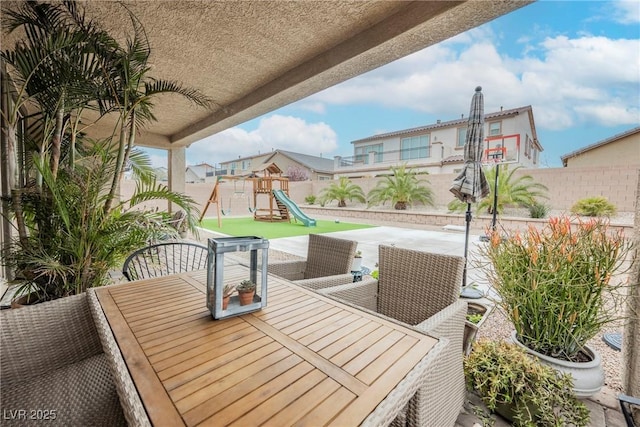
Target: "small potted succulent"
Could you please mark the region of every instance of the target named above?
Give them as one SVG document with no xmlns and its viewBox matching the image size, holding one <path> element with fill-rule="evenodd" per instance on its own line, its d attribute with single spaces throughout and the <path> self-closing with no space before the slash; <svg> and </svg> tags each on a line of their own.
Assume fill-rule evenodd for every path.
<svg viewBox="0 0 640 427">
<path fill-rule="evenodd" d="M 228 305 L 231 295 L 235 292 L 236 288 L 236 286 L 228 284 L 224 286 L 223 291 L 223 296 L 222 309 L 225 310 L 227 309 Z"/>
<path fill-rule="evenodd" d="M 242 281 L 236 288 L 239 296 L 240 305 L 242 306 L 247 305 L 252 303 L 256 288 L 256 284 L 252 281 L 247 279 Z"/>
<path fill-rule="evenodd" d="M 559 426 L 570 425 L 578 427 L 587 425 L 589 418 L 589 409 L 577 398 L 572 389 L 572 377 L 568 374 L 563 374 L 527 355 L 525 351 L 515 344 L 486 340 L 479 340 L 474 344 L 471 354 L 465 359 L 464 370 L 468 389 L 476 392 L 490 411 L 500 414 L 517 426 L 535 427 L 540 426 Z"/>
</svg>

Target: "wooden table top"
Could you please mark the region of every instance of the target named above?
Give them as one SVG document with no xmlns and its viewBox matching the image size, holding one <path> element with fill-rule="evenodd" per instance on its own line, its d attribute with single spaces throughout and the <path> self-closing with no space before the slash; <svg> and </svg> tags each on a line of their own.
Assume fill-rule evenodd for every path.
<svg viewBox="0 0 640 427">
<path fill-rule="evenodd" d="M 260 311 L 214 321 L 205 303 L 206 271 L 197 272 L 137 281 L 98 289 L 96 293 L 150 419 L 155 426 L 199 425 L 278 426 L 297 425 L 318 426 L 322 425 L 353 426 L 361 424 L 416 366 L 437 342 L 434 338 L 325 297 L 274 276 L 268 278 L 268 306 Z M 225 267 L 225 278 L 246 277 L 246 266 Z"/>
</svg>

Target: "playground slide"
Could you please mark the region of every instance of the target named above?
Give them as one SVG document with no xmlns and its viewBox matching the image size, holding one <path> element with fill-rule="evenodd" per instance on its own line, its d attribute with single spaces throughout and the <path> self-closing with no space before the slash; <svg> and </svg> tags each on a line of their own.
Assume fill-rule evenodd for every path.
<svg viewBox="0 0 640 427">
<path fill-rule="evenodd" d="M 310 218 L 300 210 L 296 203 L 291 200 L 286 194 L 283 190 L 273 190 L 274 197 L 286 206 L 292 215 L 293 214 L 296 219 L 302 222 L 305 226 L 309 227 L 316 226 L 316 220 Z"/>
</svg>

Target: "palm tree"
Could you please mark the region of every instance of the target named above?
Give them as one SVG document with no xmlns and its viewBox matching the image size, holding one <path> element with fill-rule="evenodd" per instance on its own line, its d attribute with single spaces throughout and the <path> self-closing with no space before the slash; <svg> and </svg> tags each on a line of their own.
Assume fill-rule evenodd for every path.
<svg viewBox="0 0 640 427">
<path fill-rule="evenodd" d="M 339 182 L 337 183 L 333 183 L 328 187 L 321 190 L 320 197 L 321 195 L 320 201 L 323 206 L 326 203 L 334 200 L 338 200 L 338 207 L 346 207 L 346 200 L 352 201 L 355 200 L 363 203 L 366 201 L 364 193 L 361 187 L 352 183 L 348 177 L 340 177 Z"/>
<path fill-rule="evenodd" d="M 56 5 L 45 3 L 25 2 L 15 10 L 8 10 L 5 24 L 8 32 L 23 28 L 25 35 L 13 49 L 1 52 L 2 57 L 8 66 L 8 71 L 16 88 L 7 114 L 1 115 L 7 132 L 5 151 L 8 152 L 6 178 L 11 190 L 12 206 L 20 239 L 26 243 L 27 231 L 22 212 L 22 189 L 29 177 L 35 177 L 39 186 L 42 181 L 36 169 L 22 170 L 17 174 L 17 129 L 23 118 L 23 111 L 29 111 L 29 130 L 22 133 L 28 166 L 34 166 L 29 162 L 31 153 L 48 154 L 52 176 L 56 178 L 61 158 L 69 154 L 70 163 L 73 163 L 74 143 L 83 108 L 90 106 L 96 87 L 101 87 L 98 60 L 93 47 L 109 45 L 111 39 L 91 22 L 84 22 L 84 16 L 76 9 L 74 1 Z M 67 149 L 62 145 L 67 134 Z M 15 179 L 20 175 L 20 183 Z M 72 123 L 70 133 L 68 126 Z"/>
<path fill-rule="evenodd" d="M 35 157 L 34 163 L 43 176 L 44 184 L 49 191 L 43 196 L 36 192 L 25 197 L 24 208 L 30 231 L 27 245 L 15 243 L 6 259 L 16 270 L 25 287 L 36 288 L 40 299 L 46 300 L 81 293 L 89 287 L 104 285 L 108 279 L 108 271 L 119 266 L 126 255 L 161 234 L 176 235 L 171 227 L 161 221 L 161 213 L 154 213 L 138 208 L 144 203 L 155 200 L 169 200 L 182 208 L 192 217 L 198 216 L 192 212 L 195 204 L 191 197 L 169 191 L 166 186 L 157 184 L 151 180 L 139 181 L 131 198 L 121 201 L 106 212 L 102 208 L 108 197 L 106 190 L 110 186 L 117 159 L 113 154 L 112 142 L 107 141 L 93 141 L 86 150 L 81 146 L 78 160 L 74 168 L 62 164 L 55 179 L 49 166 L 49 155 Z M 150 162 L 145 154 L 134 150 L 133 161 L 139 163 Z"/>
<path fill-rule="evenodd" d="M 82 292 L 88 287 L 104 284 L 108 277 L 107 272 L 118 265 L 127 253 L 145 244 L 159 234 L 172 234 L 161 220 L 162 214 L 139 207 L 150 200 L 166 200 L 184 209 L 189 227 L 194 232 L 197 214 L 194 201 L 189 197 L 169 191 L 167 187 L 156 183 L 148 158 L 133 148 L 137 124 L 153 120 L 151 97 L 159 93 L 176 92 L 203 105 L 206 99 L 196 91 L 186 89 L 175 83 L 153 80 L 147 77 L 149 49 L 143 29 L 132 16 L 137 37 L 124 50 L 92 21 L 87 21 L 72 1 L 60 3 L 27 2 L 9 17 L 9 32 L 21 27 L 26 34 L 12 50 L 2 52 L 16 87 L 12 110 L 1 118 L 9 131 L 9 138 L 2 138 L 11 146 L 8 173 L 11 180 L 11 208 L 18 230 L 18 238 L 3 254 L 3 258 L 14 268 L 19 280 L 27 286 L 35 286 L 44 300 Z M 100 140 L 89 140 L 79 130 L 81 111 L 98 105 L 102 113 L 114 111 L 120 112 L 120 138 L 112 143 L 112 135 Z M 119 183 L 123 164 L 128 161 L 132 164 L 137 186 L 134 194 L 128 201 L 118 201 L 113 188 Z M 17 130 L 22 118 L 20 109 L 29 111 L 29 127 L 19 135 L 26 142 L 20 170 L 16 170 Z"/>
<path fill-rule="evenodd" d="M 135 143 L 135 139 L 138 129 L 155 120 L 152 111 L 154 98 L 161 94 L 178 94 L 199 106 L 207 107 L 212 104 L 212 100 L 197 90 L 184 87 L 177 82 L 165 80 L 157 80 L 148 76 L 151 68 L 148 64 L 151 53 L 151 49 L 145 30 L 137 18 L 130 13 L 131 20 L 134 32 L 133 38 L 128 39 L 126 48 L 119 48 L 109 57 L 105 59 L 105 67 L 109 75 L 108 82 L 108 92 L 97 98 L 102 114 L 116 110 L 119 114 L 119 141 L 117 155 L 118 160 L 105 209 L 108 210 L 116 197 L 116 191 L 124 172 L 124 166 L 128 161 L 129 155 Z"/>
<path fill-rule="evenodd" d="M 424 184 L 428 184 L 427 180 L 419 180 L 416 173 L 412 170 L 406 168 L 406 164 L 395 167 L 391 167 L 391 175 L 383 177 L 383 179 L 377 183 L 376 187 L 368 193 L 369 204 L 375 205 L 389 201 L 394 205 L 394 209 L 399 210 L 405 210 L 414 203 L 419 203 L 430 206 L 434 205 L 432 190 Z"/>
<path fill-rule="evenodd" d="M 524 207 L 528 207 L 533 205 L 537 202 L 536 198 L 547 198 L 546 192 L 549 191 L 547 187 L 539 183 L 535 182 L 531 175 L 523 175 L 516 178 L 514 174 L 523 167 L 521 165 L 509 171 L 509 165 L 503 165 L 498 177 L 498 193 L 497 214 L 502 213 L 507 206 Z M 494 207 L 494 187 L 496 172 L 495 167 L 486 172 L 486 178 L 490 185 L 490 193 L 476 205 L 476 210 L 479 212 L 483 211 L 492 215 Z M 463 212 L 468 205 L 456 199 L 448 204 L 448 209 L 453 212 Z"/>
</svg>

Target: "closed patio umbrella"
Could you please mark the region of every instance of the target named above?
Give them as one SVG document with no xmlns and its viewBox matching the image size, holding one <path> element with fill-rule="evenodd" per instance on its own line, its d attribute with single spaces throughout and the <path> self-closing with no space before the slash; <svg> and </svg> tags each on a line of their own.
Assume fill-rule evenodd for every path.
<svg viewBox="0 0 640 427">
<path fill-rule="evenodd" d="M 465 231 L 465 245 L 464 249 L 465 265 L 462 288 L 462 296 L 469 298 L 479 298 L 483 294 L 467 288 L 467 258 L 470 223 L 472 219 L 471 205 L 484 197 L 490 192 L 481 164 L 484 135 L 484 103 L 482 89 L 478 85 L 472 98 L 469 117 L 464 149 L 464 168 L 454 180 L 450 190 L 459 200 L 467 203 L 467 209 L 465 217 L 466 226 Z"/>
</svg>

